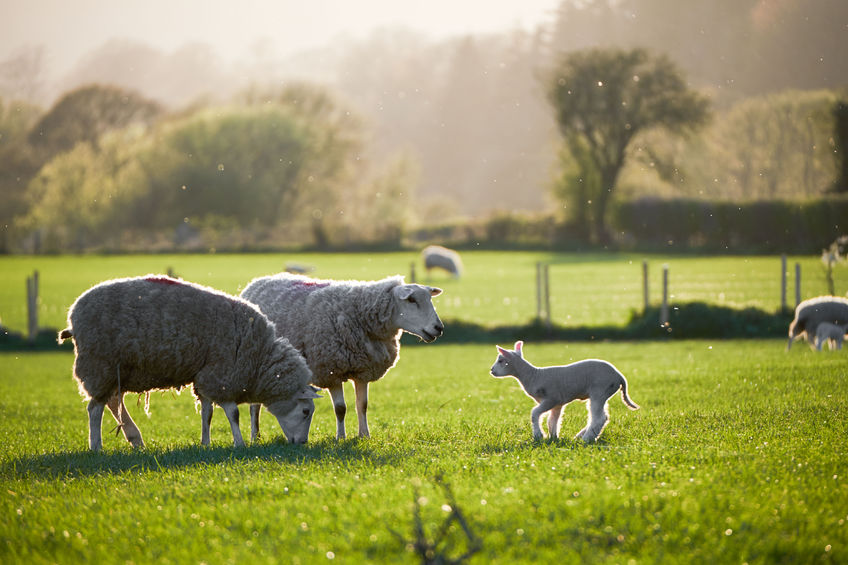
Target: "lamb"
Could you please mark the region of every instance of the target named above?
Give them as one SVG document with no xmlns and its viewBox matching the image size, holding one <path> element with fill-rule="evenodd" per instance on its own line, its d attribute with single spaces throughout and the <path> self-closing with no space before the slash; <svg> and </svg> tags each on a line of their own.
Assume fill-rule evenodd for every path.
<svg viewBox="0 0 848 565">
<path fill-rule="evenodd" d="M 822 322 L 817 326 L 815 337 L 815 346 L 816 350 L 821 351 L 826 341 L 831 351 L 835 349 L 840 350 L 842 346 L 847 327 L 844 325 L 839 325 L 828 322 Z"/>
<path fill-rule="evenodd" d="M 277 419 L 286 437 L 293 443 L 306 443 L 314 407 L 315 389 L 309 386 L 312 376 L 302 356 L 284 339 L 276 336 L 273 324 L 254 306 L 241 299 L 198 285 L 161 275 L 109 280 L 87 290 L 72 305 L 68 314 L 68 327 L 59 333 L 59 343 L 73 337 L 76 356 L 73 371 L 81 392 L 89 401 L 89 448 L 95 451 L 102 449 L 101 428 L 104 405 L 109 408 L 127 440 L 135 447 L 144 447 L 142 436 L 123 403 L 123 393 L 179 388 L 190 384 L 201 405 L 201 444 L 209 445 L 213 401 L 222 407 L 230 423 L 235 447 L 244 445 L 238 423 L 238 403 L 263 403 Z"/>
<path fill-rule="evenodd" d="M 811 347 L 816 348 L 815 337 L 819 325 L 824 322 L 844 326 L 848 325 L 848 299 L 834 296 L 820 296 L 803 301 L 796 307 L 795 316 L 789 327 L 788 334 L 789 338 L 786 348 L 787 352 L 795 340 L 805 337 Z"/>
<path fill-rule="evenodd" d="M 568 365 L 537 368 L 523 358 L 523 341 L 517 341 L 512 351 L 497 347 L 499 354 L 491 369 L 491 374 L 496 377 L 512 376 L 517 379 L 526 394 L 538 402 L 531 412 L 532 433 L 535 440 L 540 440 L 543 436 L 539 421 L 543 413 L 549 412 L 547 427 L 551 439 L 557 439 L 559 419 L 563 406 L 575 400 L 587 400 L 588 420 L 586 426 L 575 435 L 588 444 L 599 436 L 609 420 L 607 401 L 621 388 L 624 404 L 633 411 L 640 408 L 628 396 L 626 379 L 613 365 L 605 361 L 594 359 L 583 360 Z"/>
<path fill-rule="evenodd" d="M 381 378 L 396 364 L 400 346 L 399 339 L 403 330 L 431 343 L 443 333 L 444 327 L 434 308 L 431 298 L 440 294 L 442 289 L 414 284 L 405 284 L 400 276 L 369 282 L 313 279 L 305 276 L 281 273 L 276 275 L 255 278 L 242 292 L 241 297 L 253 303 L 276 324 L 278 335 L 286 337 L 304 356 L 313 374 L 312 384 L 329 390 L 336 415 L 338 440 L 346 437 L 344 418 L 346 411 L 343 383 L 352 379 L 355 392 L 360 437 L 370 437 L 366 414 L 369 383 Z M 252 437 L 259 437 L 259 406 L 251 406 Z"/>
<path fill-rule="evenodd" d="M 459 254 L 455 251 L 441 246 L 433 245 L 427 247 L 422 251 L 425 267 L 429 278 L 431 269 L 438 268 L 445 270 L 453 275 L 456 280 L 460 278 L 463 267 Z"/>
</svg>

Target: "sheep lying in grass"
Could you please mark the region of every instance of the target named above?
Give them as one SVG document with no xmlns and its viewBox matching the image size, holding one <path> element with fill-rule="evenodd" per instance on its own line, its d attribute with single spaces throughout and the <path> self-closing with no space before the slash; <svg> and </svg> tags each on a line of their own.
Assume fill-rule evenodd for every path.
<svg viewBox="0 0 848 565">
<path fill-rule="evenodd" d="M 563 406 L 575 400 L 587 400 L 588 424 L 575 435 L 586 443 L 594 441 L 601 433 L 609 419 L 607 400 L 621 388 L 623 401 L 632 411 L 640 408 L 627 396 L 627 379 L 611 364 L 603 360 L 590 359 L 576 362 L 565 366 L 535 367 L 523 358 L 523 341 L 517 341 L 513 351 L 497 347 L 499 355 L 491 369 L 491 374 L 496 377 L 512 376 L 518 380 L 526 394 L 536 401 L 537 405 L 531 412 L 532 435 L 537 441 L 543 437 L 539 421 L 543 413 L 550 412 L 547 424 L 550 439 L 558 437 L 558 423 Z"/>
<path fill-rule="evenodd" d="M 796 307 L 794 320 L 790 323 L 788 334 L 789 338 L 786 348 L 788 351 L 795 340 L 805 337 L 811 347 L 816 348 L 815 338 L 817 330 L 820 324 L 826 322 L 837 325 L 848 326 L 848 299 L 834 296 L 821 296 L 803 301 Z"/>
<path fill-rule="evenodd" d="M 821 351 L 825 342 L 827 342 L 830 350 L 841 349 L 846 331 L 847 327 L 844 325 L 839 325 L 828 322 L 822 322 L 817 326 L 815 337 L 815 346 L 816 350 Z"/>
<path fill-rule="evenodd" d="M 78 381 L 81 393 L 89 399 L 89 445 L 91 450 L 102 449 L 101 426 L 104 406 L 108 406 L 128 441 L 135 447 L 144 447 L 141 434 L 123 404 L 123 393 L 183 387 L 190 384 L 201 404 L 202 444 L 209 445 L 213 401 L 223 408 L 230 423 L 235 446 L 244 445 L 238 424 L 238 403 L 263 403 L 274 415 L 291 443 L 306 443 L 314 407 L 315 390 L 308 385 L 312 376 L 302 356 L 285 339 L 276 337 L 273 324 L 254 306 L 245 301 L 208 288 L 168 277 L 150 275 L 145 277 L 112 280 L 96 285 L 81 295 L 70 308 L 68 316 L 69 327 L 60 333 L 59 341 L 73 337 L 75 349 L 74 376 Z"/>
<path fill-rule="evenodd" d="M 432 245 L 427 247 L 422 251 L 425 267 L 429 278 L 431 269 L 436 268 L 442 269 L 452 274 L 454 278 L 459 279 L 462 273 L 463 265 L 459 255 L 456 251 L 440 246 Z"/>
<path fill-rule="evenodd" d="M 414 284 L 403 284 L 402 276 L 369 282 L 320 280 L 298 275 L 280 274 L 253 279 L 240 295 L 253 303 L 276 324 L 278 335 L 286 337 L 304 356 L 314 376 L 312 384 L 329 389 L 335 409 L 338 439 L 345 438 L 345 406 L 343 382 L 353 380 L 360 437 L 370 437 L 366 415 L 369 383 L 380 379 L 397 361 L 400 347 L 399 338 L 404 330 L 430 343 L 441 335 L 444 328 L 433 306 L 431 298 L 441 293 L 441 289 Z M 259 427 L 259 406 L 251 406 L 251 435 L 257 438 Z"/>
</svg>

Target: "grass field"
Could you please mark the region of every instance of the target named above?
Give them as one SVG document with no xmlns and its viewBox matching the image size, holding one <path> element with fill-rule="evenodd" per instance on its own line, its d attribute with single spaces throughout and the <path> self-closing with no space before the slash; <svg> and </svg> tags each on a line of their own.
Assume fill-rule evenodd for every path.
<svg viewBox="0 0 848 565">
<path fill-rule="evenodd" d="M 295 447 L 279 442 L 280 433 L 265 416 L 262 443 L 234 451 L 225 417 L 215 412 L 212 448 L 199 447 L 200 420 L 190 394 L 154 393 L 148 419 L 130 396 L 127 401 L 149 447 L 135 453 L 104 424 L 104 453 L 92 454 L 86 451 L 87 413 L 70 375 L 73 356 L 67 353 L 4 353 L 0 362 L 0 563 L 216 563 L 417 562 L 409 546 L 391 532 L 412 540 L 413 500 L 419 500 L 422 525 L 431 537 L 448 514 L 447 497 L 433 478 L 442 474 L 482 548 L 470 563 L 848 563 L 848 359 L 843 352 L 817 354 L 800 345 L 785 353 L 783 340 L 526 344 L 526 357 L 540 366 L 593 356 L 613 361 L 629 379 L 631 396 L 643 409 L 629 412 L 617 396 L 610 400 L 611 421 L 598 444 L 586 447 L 569 440 L 533 443 L 530 438 L 529 412 L 533 404 L 512 379 L 500 380 L 487 375 L 496 353 L 491 345 L 433 345 L 405 348 L 397 367 L 373 387 L 369 412 L 372 439 L 336 441 L 330 399 L 319 399 L 309 445 Z M 563 410 L 563 435 L 569 439 L 585 422 L 585 409 L 578 403 Z M 455 556 L 463 550 L 463 533 L 454 525 L 447 534 Z"/>
<path fill-rule="evenodd" d="M 656 305 L 661 299 L 661 265 L 668 264 L 672 302 L 700 301 L 727 306 L 753 306 L 773 313 L 780 308 L 780 257 L 701 257 L 527 253 L 511 252 L 464 252 L 465 274 L 460 282 L 438 273 L 428 281 L 416 253 L 345 254 L 156 255 L 114 256 L 0 257 L 0 321 L 15 331 L 26 331 L 25 280 L 36 268 L 40 272 L 41 288 L 39 311 L 41 327 L 64 328 L 67 309 L 78 295 L 93 284 L 109 278 L 164 272 L 171 267 L 178 276 L 237 294 L 253 277 L 281 271 L 287 261 L 315 266 L 315 277 L 374 279 L 396 274 L 409 275 L 411 263 L 416 262 L 417 279 L 442 287 L 446 292 L 434 302 L 444 320 L 460 320 L 485 325 L 521 325 L 536 317 L 535 273 L 537 260 L 550 263 L 551 308 L 554 321 L 565 326 L 625 325 L 632 311 L 642 311 L 642 260 L 650 262 L 650 298 Z M 794 302 L 794 262 L 802 265 L 802 299 L 828 293 L 819 257 L 790 257 L 789 302 Z M 848 291 L 848 268 L 839 265 L 834 271 L 837 293 Z"/>
</svg>

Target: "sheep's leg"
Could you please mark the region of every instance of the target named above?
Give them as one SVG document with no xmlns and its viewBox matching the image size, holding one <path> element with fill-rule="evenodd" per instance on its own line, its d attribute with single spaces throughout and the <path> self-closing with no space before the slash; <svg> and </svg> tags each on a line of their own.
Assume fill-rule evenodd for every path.
<svg viewBox="0 0 848 565">
<path fill-rule="evenodd" d="M 353 380 L 355 392 L 355 399 L 359 430 L 359 437 L 365 438 L 369 438 L 370 436 L 367 420 L 368 391 L 369 383 L 365 381 Z"/>
<path fill-rule="evenodd" d="M 89 415 L 89 442 L 90 450 L 94 451 L 98 451 L 102 449 L 101 427 L 102 423 L 102 418 L 105 405 L 96 401 L 95 399 L 91 399 L 87 408 Z"/>
<path fill-rule="evenodd" d="M 108 400 L 107 405 L 116 421 L 121 427 L 121 431 L 128 442 L 134 447 L 144 447 L 144 443 L 140 431 L 128 412 L 123 401 L 123 394 L 115 394 Z"/>
<path fill-rule="evenodd" d="M 261 404 L 251 404 L 250 407 L 251 436 L 251 442 L 256 442 L 260 437 L 260 430 L 259 423 L 261 407 Z"/>
<path fill-rule="evenodd" d="M 549 436 L 552 439 L 556 439 L 558 436 L 558 427 L 560 415 L 564 405 L 559 405 L 554 407 L 550 410 L 547 424 Z"/>
<path fill-rule="evenodd" d="M 344 397 L 343 383 L 339 383 L 328 388 L 333 402 L 337 425 L 337 440 L 345 439 L 346 435 L 345 430 L 345 421 L 346 407 Z"/>
<path fill-rule="evenodd" d="M 234 402 L 224 402 L 219 404 L 224 411 L 230 423 L 235 447 L 244 447 L 245 445 L 239 426 L 239 416 L 238 405 Z"/>
<path fill-rule="evenodd" d="M 590 400 L 588 405 L 589 417 L 589 421 L 582 436 L 584 443 L 591 443 L 599 436 L 609 419 L 608 412 L 608 405 L 606 399 Z"/>
<path fill-rule="evenodd" d="M 204 446 L 209 446 L 211 442 L 211 422 L 214 406 L 210 399 L 203 396 L 198 396 L 201 404 L 201 444 Z"/>
<path fill-rule="evenodd" d="M 533 437 L 535 440 L 539 440 L 543 438 L 543 436 L 539 422 L 541 415 L 555 407 L 558 402 L 544 398 L 531 412 L 531 422 Z"/>
</svg>

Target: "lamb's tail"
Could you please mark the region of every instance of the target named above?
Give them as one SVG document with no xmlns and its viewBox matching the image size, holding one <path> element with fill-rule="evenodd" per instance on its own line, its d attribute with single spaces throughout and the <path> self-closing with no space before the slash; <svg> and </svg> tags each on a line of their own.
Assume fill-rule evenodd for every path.
<svg viewBox="0 0 848 565">
<path fill-rule="evenodd" d="M 632 401 L 628 395 L 627 390 L 627 382 L 624 376 L 622 374 L 621 379 L 621 385 L 622 399 L 626 406 L 632 410 L 638 410 L 640 407 Z"/>
<path fill-rule="evenodd" d="M 59 344 L 61 344 L 66 340 L 74 337 L 71 328 L 66 328 L 61 331 L 58 335 L 58 339 L 57 340 Z"/>
</svg>

